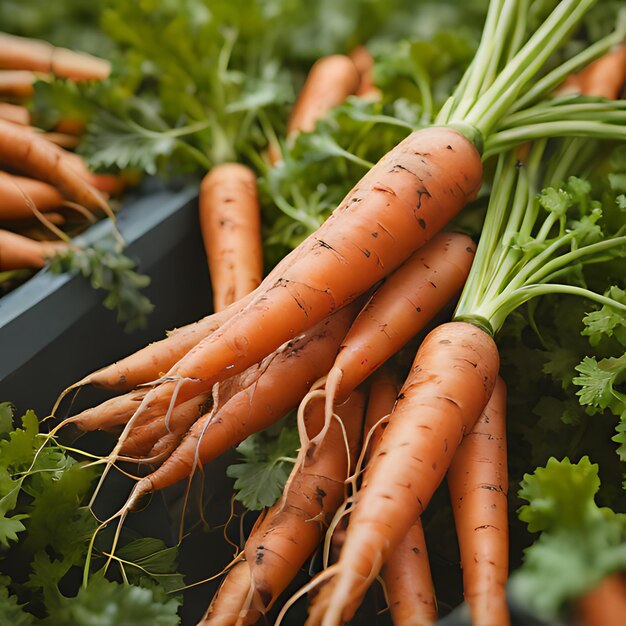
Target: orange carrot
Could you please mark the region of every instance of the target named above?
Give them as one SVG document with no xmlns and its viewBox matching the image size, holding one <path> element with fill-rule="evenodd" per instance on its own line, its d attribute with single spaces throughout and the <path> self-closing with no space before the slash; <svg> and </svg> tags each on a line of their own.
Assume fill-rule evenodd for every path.
<svg viewBox="0 0 626 626">
<path fill-rule="evenodd" d="M 30 125 L 30 113 L 26 107 L 19 105 L 2 102 L 0 102 L 0 119 L 12 122 L 18 124 L 28 126 Z"/>
<path fill-rule="evenodd" d="M 34 216 L 32 205 L 42 212 L 46 212 L 61 207 L 65 201 L 56 188 L 49 184 L 38 180 L 15 175 L 0 171 L 0 220 L 17 220 L 30 218 Z"/>
<path fill-rule="evenodd" d="M 322 322 L 305 334 L 289 343 L 285 348 L 239 377 L 233 394 L 226 392 L 224 401 L 219 403 L 217 409 L 194 423 L 189 432 L 167 461 L 157 470 L 136 484 L 133 498 L 151 491 L 162 489 L 190 475 L 195 466 L 207 463 L 255 432 L 262 430 L 278 420 L 299 403 L 314 380 L 330 366 L 340 343 L 356 314 L 358 305 L 353 305 L 342 310 Z M 281 385 L 280 381 L 289 380 L 289 385 Z M 159 433 L 152 438 L 158 442 Z"/>
<path fill-rule="evenodd" d="M 475 252 L 475 246 L 468 236 L 456 233 L 441 233 L 410 257 L 405 263 L 386 279 L 357 318 L 343 342 L 336 360 L 325 379 L 327 419 L 331 413 L 334 402 L 342 400 L 384 362 L 394 354 L 426 325 L 465 284 Z"/>
<path fill-rule="evenodd" d="M 246 166 L 233 163 L 226 163 L 213 168 L 203 179 L 200 192 L 200 225 L 207 255 L 213 293 L 214 310 L 219 311 L 251 292 L 261 283 L 263 275 L 260 211 L 256 187 L 256 174 Z"/>
<path fill-rule="evenodd" d="M 58 132 L 67 134 L 78 135 L 82 135 L 85 129 L 85 123 L 80 120 L 68 118 L 63 118 L 56 123 L 55 130 Z"/>
<path fill-rule="evenodd" d="M 383 581 L 386 587 L 388 603 L 394 626 L 431 626 L 437 621 L 437 606 L 424 534 L 419 517 L 396 548 L 390 555 L 383 570 Z M 365 438 L 372 430 L 369 444 L 370 456 L 374 456 L 387 423 L 380 421 L 392 412 L 400 388 L 395 377 L 388 369 L 381 368 L 372 377 L 365 424 Z"/>
<path fill-rule="evenodd" d="M 237 623 L 243 626 L 256 623 L 257 619 L 268 611 L 319 543 L 323 533 L 344 495 L 344 481 L 349 470 L 343 431 L 339 423 L 335 420 L 323 440 L 312 455 L 308 456 L 303 464 L 296 467 L 282 497 L 267 513 L 248 539 L 244 548 L 245 564 L 249 569 L 250 584 L 247 594 L 240 594 L 241 604 Z M 355 392 L 345 404 L 336 410 L 346 430 L 347 441 L 350 447 L 350 458 L 354 459 L 360 437 L 365 398 L 361 392 Z M 311 438 L 321 430 L 324 420 L 322 403 L 313 402 L 305 425 Z M 200 625 L 209 626 L 221 623 L 218 605 L 227 588 L 222 587 Z"/>
<path fill-rule="evenodd" d="M 111 67 L 109 62 L 91 55 L 53 46 L 44 41 L 15 36 L 0 32 L 0 68 L 5 68 L 17 70 L 29 70 L 39 72 L 51 73 L 56 76 L 75 80 L 92 79 L 101 80 L 108 77 Z"/>
<path fill-rule="evenodd" d="M 379 99 L 382 95 L 380 91 L 374 84 L 372 74 L 374 60 L 370 53 L 365 46 L 360 45 L 353 49 L 349 56 L 355 65 L 359 73 L 360 79 L 356 95 L 364 98 Z"/>
<path fill-rule="evenodd" d="M 64 151 L 29 129 L 0 119 L 0 162 L 10 167 L 28 174 L 33 177 L 49 183 L 57 187 L 64 196 L 90 209 L 102 209 L 111 215 L 111 210 L 97 190 L 82 179 L 74 170 L 71 164 L 66 157 L 68 153 Z"/>
<path fill-rule="evenodd" d="M 579 602 L 579 610 L 582 620 L 581 626 L 623 626 L 626 615 L 626 579 L 618 572 L 604 578 L 593 590 L 584 595 Z"/>
<path fill-rule="evenodd" d="M 277 265 L 272 274 L 264 280 L 250 303 L 183 357 L 167 374 L 171 378 L 149 391 L 141 411 L 160 414 L 167 410 L 175 390 L 177 403 L 208 390 L 216 383 L 259 361 L 286 341 L 315 324 L 354 299 L 396 268 L 443 226 L 479 189 L 481 173 L 480 157 L 471 142 L 455 130 L 443 127 L 417 131 L 404 140 L 371 170 L 323 225 Z"/>
<path fill-rule="evenodd" d="M 592 96 L 598 96 L 613 99 L 618 99 L 622 90 L 626 83 L 626 41 L 613 50 L 590 64 L 578 73 L 578 80 L 580 87 L 580 93 Z"/>
<path fill-rule="evenodd" d="M 79 143 L 80 139 L 74 135 L 67 134 L 58 132 L 47 132 L 43 134 L 47 140 L 56 145 L 60 147 L 68 149 L 72 149 L 76 147 Z"/>
<path fill-rule="evenodd" d="M 121 175 L 105 174 L 98 174 L 91 171 L 83 158 L 79 155 L 75 153 L 66 153 L 66 158 L 71 165 L 73 170 L 87 182 L 95 188 L 109 195 L 113 196 L 121 194 L 127 186 L 128 182 L 127 178 Z"/>
<path fill-rule="evenodd" d="M 18 269 L 38 269 L 43 267 L 46 263 L 47 258 L 53 256 L 57 253 L 67 249 L 68 245 L 63 242 L 45 242 L 37 241 L 9 231 L 4 230 L 0 230 L 0 271 L 6 271 Z"/>
<path fill-rule="evenodd" d="M 360 78 L 358 70 L 351 58 L 343 55 L 332 55 L 320 59 L 312 66 L 292 112 L 287 127 L 288 136 L 293 136 L 299 132 L 310 132 L 314 130 L 317 121 L 326 115 L 330 109 L 340 104 L 350 95 L 355 93 L 359 85 Z"/>
<path fill-rule="evenodd" d="M 340 560 L 323 574 L 332 578 L 321 590 L 313 604 L 307 625 L 337 626 L 352 617 L 365 592 L 380 570 L 384 562 L 400 543 L 425 508 L 447 469 L 464 432 L 470 431 L 486 405 L 495 384 L 499 365 L 498 350 L 492 338 L 479 328 L 464 322 L 453 322 L 438 327 L 427 336 L 418 351 L 410 374 L 403 387 L 377 451 L 366 469 L 362 486 L 352 511 Z"/>
<path fill-rule="evenodd" d="M 7 96 L 12 98 L 25 99 L 32 97 L 34 90 L 33 84 L 40 78 L 34 73 L 29 71 L 17 70 L 0 70 L 0 95 Z"/>
<path fill-rule="evenodd" d="M 386 587 L 389 606 L 394 626 L 433 626 L 437 620 L 437 606 L 424 534 L 420 518 L 418 518 L 396 548 L 388 558 L 383 571 L 383 580 Z"/>
<path fill-rule="evenodd" d="M 498 377 L 492 396 L 472 431 L 467 434 L 457 450 L 448 472 L 448 482 L 460 549 L 465 599 L 470 608 L 473 623 L 483 626 L 508 626 L 510 622 L 505 589 L 508 572 L 508 517 L 507 494 L 508 489 L 505 416 L 506 412 L 506 387 L 502 379 Z"/>
</svg>

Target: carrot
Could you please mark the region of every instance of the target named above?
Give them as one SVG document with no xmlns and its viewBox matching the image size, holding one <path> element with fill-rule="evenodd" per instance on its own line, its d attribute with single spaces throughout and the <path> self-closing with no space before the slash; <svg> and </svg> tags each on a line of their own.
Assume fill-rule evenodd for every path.
<svg viewBox="0 0 626 626">
<path fill-rule="evenodd" d="M 12 122 L 18 124 L 28 126 L 30 125 L 30 113 L 26 107 L 19 105 L 2 102 L 0 102 L 0 119 Z"/>
<path fill-rule="evenodd" d="M 75 148 L 78 144 L 80 140 L 77 136 L 58 132 L 47 132 L 43 134 L 47 140 L 56 145 L 63 148 L 70 149 Z"/>
<path fill-rule="evenodd" d="M 510 622 L 505 589 L 508 571 L 508 517 L 507 494 L 508 489 L 505 421 L 506 409 L 506 387 L 502 379 L 498 378 L 491 397 L 481 416 L 470 433 L 466 435 L 457 450 L 448 472 L 448 482 L 460 549 L 465 599 L 470 608 L 473 623 L 482 626 L 508 626 Z"/>
<path fill-rule="evenodd" d="M 587 95 L 604 97 L 613 100 L 618 99 L 623 88 L 626 83 L 626 41 L 616 48 L 587 66 L 578 75 L 578 81 L 580 85 L 580 93 Z"/>
<path fill-rule="evenodd" d="M 260 211 L 256 187 L 256 174 L 246 166 L 233 163 L 226 163 L 215 167 L 203 178 L 200 191 L 200 225 L 207 256 L 213 292 L 213 307 L 218 312 L 250 292 L 261 283 L 263 275 Z"/>
<path fill-rule="evenodd" d="M 42 181 L 15 175 L 0 171 L 0 220 L 19 220 L 33 217 L 32 204 L 41 212 L 47 212 L 62 206 L 65 200 L 54 186 Z"/>
<path fill-rule="evenodd" d="M 475 246 L 468 236 L 456 233 L 442 233 L 416 252 L 399 268 L 387 278 L 358 316 L 342 344 L 336 360 L 325 379 L 327 420 L 335 401 L 341 401 L 383 363 L 394 354 L 426 325 L 465 284 L 475 252 Z"/>
<path fill-rule="evenodd" d="M 340 104 L 350 95 L 356 93 L 360 80 L 359 72 L 351 58 L 343 55 L 331 55 L 320 59 L 312 66 L 289 119 L 287 129 L 288 137 L 292 137 L 299 132 L 309 132 L 313 131 L 318 120 L 325 116 L 329 110 Z"/>
<path fill-rule="evenodd" d="M 41 269 L 46 263 L 47 258 L 55 255 L 56 253 L 67 249 L 68 245 L 63 242 L 40 242 L 6 230 L 0 230 L 0 271 L 6 271 L 18 269 Z"/>
<path fill-rule="evenodd" d="M 314 380 L 330 366 L 340 343 L 356 313 L 358 304 L 342 310 L 322 322 L 305 334 L 289 343 L 285 348 L 241 376 L 234 390 L 214 412 L 209 413 L 196 422 L 172 455 L 160 468 L 137 483 L 131 499 L 151 491 L 162 489 L 190 475 L 196 465 L 206 463 L 238 444 L 250 435 L 267 427 L 278 420 L 299 403 Z M 156 442 L 162 431 L 152 437 Z M 158 425 L 163 429 L 164 421 L 160 419 Z M 289 380 L 289 385 L 280 385 L 284 380 Z"/>
<path fill-rule="evenodd" d="M 334 421 L 326 436 L 312 455 L 308 456 L 304 464 L 296 467 L 280 500 L 270 509 L 248 539 L 244 549 L 245 563 L 249 570 L 250 583 L 248 593 L 239 596 L 242 601 L 238 621 L 229 623 L 245 625 L 252 624 L 269 610 L 319 543 L 325 528 L 344 496 L 344 480 L 349 470 L 348 456 L 346 452 L 343 430 L 338 422 Z M 350 458 L 354 459 L 360 437 L 365 397 L 357 390 L 337 412 L 346 430 L 347 441 L 350 447 Z M 305 424 L 310 436 L 317 434 L 323 426 L 323 404 L 313 403 Z M 200 624 L 206 626 L 223 623 L 218 608 L 219 597 L 227 591 L 222 588 Z"/>
<path fill-rule="evenodd" d="M 202 341 L 167 373 L 170 378 L 150 391 L 141 410 L 158 414 L 168 409 L 174 389 L 178 403 L 208 390 L 216 383 L 259 361 L 286 341 L 315 324 L 354 299 L 392 271 L 440 229 L 479 190 L 481 171 L 480 157 L 470 141 L 458 132 L 448 128 L 432 128 L 415 132 L 402 142 L 375 166 L 346 198 L 330 218 L 295 250 L 282 260 L 256 291 L 253 299 L 217 331 Z"/>
<path fill-rule="evenodd" d="M 626 580 L 619 572 L 606 577 L 592 590 L 587 593 L 580 599 L 578 608 L 582 619 L 582 626 L 623 626 L 626 615 Z"/>
<path fill-rule="evenodd" d="M 77 119 L 63 118 L 56 123 L 55 129 L 57 132 L 74 135 L 82 135 L 85 130 L 85 122 Z"/>
<path fill-rule="evenodd" d="M 383 571 L 383 580 L 386 587 L 389 606 L 394 626 L 433 626 L 437 620 L 437 606 L 424 534 L 420 518 L 418 518 L 396 548 L 388 558 Z"/>
<path fill-rule="evenodd" d="M 40 78 L 34 73 L 29 71 L 17 70 L 0 70 L 0 95 L 20 99 L 27 99 L 33 96 L 34 90 L 33 85 Z"/>
<path fill-rule="evenodd" d="M 0 162 L 12 168 L 24 172 L 33 177 L 49 183 L 57 187 L 64 196 L 90 209 L 102 209 L 111 216 L 112 212 L 97 190 L 82 179 L 74 170 L 64 151 L 29 129 L 0 119 Z"/>
<path fill-rule="evenodd" d="M 107 78 L 111 69 L 110 62 L 85 53 L 81 53 L 54 46 L 44 41 L 15 36 L 0 32 L 0 67 L 17 70 L 29 70 L 39 72 L 51 73 L 59 77 L 75 80 L 93 79 L 100 80 Z"/>
<path fill-rule="evenodd" d="M 349 56 L 358 70 L 360 79 L 358 87 L 356 91 L 356 95 L 364 98 L 379 99 L 382 95 L 380 91 L 374 84 L 372 77 L 372 73 L 374 62 L 373 57 L 365 46 L 359 45 L 351 51 Z"/>
<path fill-rule="evenodd" d="M 394 626 L 433 626 L 437 619 L 437 606 L 424 535 L 420 518 L 419 517 L 387 560 L 382 575 L 386 589 L 389 608 Z M 388 422 L 380 422 L 383 418 L 391 413 L 400 389 L 396 379 L 388 369 L 381 368 L 373 375 L 371 384 L 365 423 L 365 437 L 371 430 L 370 447 L 370 456 L 374 456 Z"/>
<path fill-rule="evenodd" d="M 351 517 L 339 561 L 324 573 L 333 577 L 317 596 L 308 619 L 307 625 L 335 626 L 351 618 L 366 590 L 380 570 L 384 562 L 400 543 L 425 508 L 444 475 L 464 432 L 470 431 L 486 405 L 495 384 L 499 363 L 497 347 L 489 335 L 471 324 L 463 322 L 452 322 L 438 327 L 427 336 L 418 351 L 410 373 L 401 391 L 378 449 L 368 465 Z"/>
<path fill-rule="evenodd" d="M 91 171 L 83 158 L 79 155 L 75 153 L 66 153 L 66 159 L 71 163 L 73 170 L 92 186 L 100 191 L 113 196 L 121 194 L 127 186 L 127 179 L 121 175 L 105 174 L 98 174 Z"/>
</svg>

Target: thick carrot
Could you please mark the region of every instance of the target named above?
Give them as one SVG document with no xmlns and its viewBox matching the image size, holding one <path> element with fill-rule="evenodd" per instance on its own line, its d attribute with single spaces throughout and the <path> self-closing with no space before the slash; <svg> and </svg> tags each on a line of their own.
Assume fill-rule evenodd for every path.
<svg viewBox="0 0 626 626">
<path fill-rule="evenodd" d="M 63 242 L 36 241 L 27 237 L 5 230 L 0 230 L 0 271 L 6 271 L 18 269 L 37 269 L 41 268 L 45 265 L 48 258 L 68 248 L 67 244 Z"/>
<path fill-rule="evenodd" d="M 50 184 L 37 180 L 0 171 L 0 220 L 17 220 L 30 218 L 34 217 L 32 205 L 42 212 L 46 212 L 61 207 L 65 201 L 62 195 Z"/>
<path fill-rule="evenodd" d="M 396 548 L 389 556 L 385 564 L 382 574 L 387 593 L 388 604 L 394 626 L 431 626 L 437 621 L 437 606 L 424 534 L 420 518 L 418 518 Z M 391 371 L 381 367 L 374 375 L 371 382 L 365 424 L 365 437 L 371 432 L 369 444 L 370 456 L 374 456 L 387 423 L 380 421 L 392 412 L 400 387 Z"/>
<path fill-rule="evenodd" d="M 357 305 L 342 310 L 322 322 L 305 334 L 289 343 L 285 348 L 241 376 L 239 388 L 215 411 L 204 416 L 193 425 L 190 431 L 170 457 L 161 467 L 138 483 L 135 488 L 135 497 L 147 492 L 162 489 L 190 475 L 196 465 L 206 463 L 238 444 L 251 434 L 259 431 L 275 422 L 298 404 L 312 384 L 331 364 L 341 341 L 357 312 Z M 288 379 L 289 385 L 280 384 Z M 158 440 L 159 432 L 153 439 Z M 156 424 L 162 428 L 162 422 Z"/>
<path fill-rule="evenodd" d="M 508 487 L 506 441 L 506 387 L 502 379 L 498 378 L 492 395 L 481 416 L 470 433 L 466 435 L 456 452 L 448 472 L 448 485 L 452 503 L 460 550 L 463 573 L 464 596 L 472 614 L 472 623 L 478 626 L 508 626 L 510 622 L 505 589 L 508 572 L 508 517 L 507 494 Z"/>
<path fill-rule="evenodd" d="M 251 292 L 261 283 L 263 275 L 260 211 L 257 193 L 255 173 L 246 166 L 234 163 L 226 163 L 215 167 L 203 178 L 200 191 L 200 226 L 207 256 L 213 293 L 214 310 L 219 311 Z"/>
<path fill-rule="evenodd" d="M 377 451 L 366 469 L 362 486 L 353 509 L 340 559 L 326 574 L 334 576 L 321 590 L 312 607 L 307 625 L 337 626 L 352 617 L 366 590 L 378 573 L 386 559 L 400 543 L 425 508 L 447 469 L 464 432 L 470 431 L 486 405 L 495 384 L 499 363 L 497 347 L 489 335 L 473 325 L 463 322 L 452 322 L 438 327 L 427 336 L 418 351 L 410 374 L 403 387 Z"/>
<path fill-rule="evenodd" d="M 33 84 L 40 78 L 34 73 L 29 71 L 17 70 L 0 70 L 0 95 L 13 98 L 22 99 L 27 99 L 33 96 L 34 90 Z"/>
<path fill-rule="evenodd" d="M 174 380 L 164 382 L 147 395 L 142 410 L 159 414 L 167 410 L 175 389 L 179 402 L 210 389 L 212 385 L 257 362 L 294 336 L 310 327 L 351 301 L 396 268 L 431 237 L 474 196 L 480 186 L 481 166 L 479 154 L 469 140 L 455 130 L 443 127 L 417 131 L 404 140 L 371 170 L 323 225 L 282 261 L 256 291 L 253 300 L 219 329 L 196 346 L 167 373 Z"/>
<path fill-rule="evenodd" d="M 2 102 L 0 102 L 0 119 L 12 122 L 18 124 L 28 126 L 30 125 L 30 113 L 26 107 L 19 105 Z"/>
<path fill-rule="evenodd" d="M 17 70 L 29 70 L 39 72 L 51 73 L 56 76 L 75 80 L 92 79 L 101 80 L 108 77 L 111 67 L 109 62 L 91 55 L 53 46 L 44 41 L 15 36 L 0 32 L 0 67 Z"/>
<path fill-rule="evenodd" d="M 594 589 L 587 593 L 580 599 L 578 607 L 582 620 L 581 626 L 623 626 L 626 618 L 626 580 L 623 574 L 614 573 L 601 581 Z"/>
<path fill-rule="evenodd" d="M 350 56 L 359 73 L 359 85 L 356 91 L 356 95 L 364 98 L 379 99 L 382 95 L 380 91 L 374 84 L 372 75 L 374 60 L 372 56 L 365 46 L 359 45 L 351 51 Z"/>
<path fill-rule="evenodd" d="M 462 288 L 468 275 L 475 252 L 475 245 L 468 236 L 456 233 L 441 233 L 425 246 L 416 252 L 383 283 L 357 318 L 343 342 L 336 360 L 326 378 L 327 416 L 331 412 L 334 401 L 341 401 L 383 363 L 394 354 L 424 327 Z"/>
<path fill-rule="evenodd" d="M 320 541 L 323 533 L 344 495 L 344 481 L 349 469 L 343 430 L 335 420 L 313 455 L 306 457 L 305 462 L 295 468 L 281 499 L 270 509 L 248 539 L 244 548 L 245 562 L 250 572 L 250 586 L 247 594 L 239 596 L 242 602 L 237 623 L 243 626 L 255 623 L 260 616 L 266 613 L 289 584 Z M 354 459 L 360 438 L 365 398 L 358 390 L 336 411 L 346 430 L 347 443 L 350 447 L 350 458 Z M 311 438 L 321 430 L 324 420 L 322 402 L 314 402 L 306 419 L 306 428 Z M 221 589 L 200 625 L 205 626 L 222 623 L 217 608 Z"/>
<path fill-rule="evenodd" d="M 98 191 L 85 181 L 75 172 L 70 160 L 67 159 L 67 153 L 28 128 L 13 124 L 4 120 L 0 120 L 0 162 L 10 167 L 23 172 L 33 177 L 49 183 L 57 187 L 64 196 L 90 209 L 102 209 L 108 214 L 112 214 L 110 209 Z"/>
<path fill-rule="evenodd" d="M 317 121 L 326 115 L 330 109 L 340 104 L 350 95 L 356 93 L 359 86 L 360 78 L 359 73 L 353 61 L 350 57 L 342 55 L 332 55 L 320 59 L 312 66 L 289 119 L 287 128 L 288 136 L 293 136 L 299 132 L 310 132 L 314 130 Z"/>
</svg>

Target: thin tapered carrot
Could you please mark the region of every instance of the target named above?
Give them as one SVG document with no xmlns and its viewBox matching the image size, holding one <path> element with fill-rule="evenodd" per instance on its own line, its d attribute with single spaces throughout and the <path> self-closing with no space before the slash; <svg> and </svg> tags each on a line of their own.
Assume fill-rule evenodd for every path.
<svg viewBox="0 0 626 626">
<path fill-rule="evenodd" d="M 359 72 L 351 58 L 343 55 L 331 55 L 320 59 L 312 66 L 289 119 L 287 130 L 288 136 L 293 136 L 299 132 L 310 132 L 314 130 L 317 121 L 326 115 L 330 109 L 342 103 L 350 95 L 356 93 L 360 80 Z"/>
<path fill-rule="evenodd" d="M 1 119 L 25 126 L 30 126 L 30 111 L 24 106 L 15 104 L 0 102 L 0 119 Z"/>
<path fill-rule="evenodd" d="M 39 180 L 15 175 L 0 171 L 0 220 L 16 220 L 32 218 L 33 214 L 32 203 L 40 212 L 46 212 L 62 207 L 64 199 L 54 186 Z"/>
<path fill-rule="evenodd" d="M 626 579 L 624 575 L 617 572 L 604 578 L 595 588 L 588 592 L 579 600 L 578 607 L 582 622 L 580 626 L 623 626 L 626 615 Z"/>
<path fill-rule="evenodd" d="M 360 78 L 358 87 L 355 95 L 363 98 L 374 99 L 379 99 L 382 95 L 380 91 L 374 84 L 372 75 L 374 60 L 367 48 L 363 45 L 359 45 L 351 51 L 349 56 L 355 65 L 359 73 Z"/>
<path fill-rule="evenodd" d="M 506 387 L 502 379 L 498 378 L 491 397 L 481 416 L 470 433 L 466 435 L 457 450 L 448 472 L 448 482 L 459 543 L 463 573 L 464 596 L 472 614 L 472 623 L 478 626 L 508 626 L 510 622 L 505 589 L 508 573 L 508 517 L 507 494 L 508 488 L 505 417 L 506 413 Z"/>
<path fill-rule="evenodd" d="M 28 128 L 13 124 L 4 120 L 0 120 L 0 163 L 56 186 L 64 196 L 90 209 L 101 209 L 111 216 L 112 212 L 98 191 L 78 175 L 67 158 L 67 153 Z"/>
<path fill-rule="evenodd" d="M 389 608 L 394 626 L 432 626 L 437 621 L 437 606 L 424 534 L 420 518 L 418 518 L 396 548 L 389 556 L 382 572 Z M 400 387 L 396 378 L 390 370 L 382 368 L 374 374 L 371 381 L 365 424 L 365 437 L 371 432 L 368 458 L 375 455 L 381 438 L 388 422 L 380 422 L 392 412 Z"/>
<path fill-rule="evenodd" d="M 42 134 L 47 140 L 56 145 L 63 148 L 67 149 L 71 149 L 76 148 L 80 141 L 80 139 L 74 135 L 57 132 L 47 132 Z"/>
<path fill-rule="evenodd" d="M 437 620 L 437 606 L 424 533 L 419 517 L 396 548 L 390 555 L 383 570 L 383 579 L 386 588 L 389 608 L 394 626 L 433 626 Z"/>
<path fill-rule="evenodd" d="M 226 163 L 214 167 L 204 178 L 201 185 L 199 203 L 200 226 L 207 256 L 213 293 L 213 309 L 219 311 L 251 292 L 262 282 L 263 273 L 260 210 L 256 186 L 256 174 L 246 166 L 234 163 Z"/>
<path fill-rule="evenodd" d="M 41 269 L 46 263 L 48 258 L 53 256 L 57 253 L 67 249 L 68 245 L 63 242 L 36 241 L 27 237 L 5 230 L 0 230 L 0 271 L 6 271 L 18 269 Z"/>
<path fill-rule="evenodd" d="M 410 373 L 401 391 L 377 451 L 366 468 L 362 486 L 352 509 L 344 545 L 338 562 L 325 572 L 325 577 L 333 576 L 321 590 L 312 606 L 307 625 L 337 626 L 352 617 L 366 591 L 388 557 L 399 544 L 425 508 L 448 468 L 464 432 L 471 430 L 486 405 L 495 384 L 499 365 L 498 350 L 492 338 L 479 328 L 464 322 L 452 322 L 438 327 L 427 336 L 418 351 Z"/>
<path fill-rule="evenodd" d="M 83 158 L 79 155 L 75 153 L 66 153 L 66 158 L 71 165 L 76 174 L 77 174 L 96 189 L 112 196 L 118 195 L 127 187 L 127 181 L 123 176 L 110 174 L 100 174 L 92 172 Z"/>
<path fill-rule="evenodd" d="M 107 78 L 111 69 L 110 63 L 105 60 L 88 54 L 54 46 L 44 41 L 15 36 L 0 32 L 0 68 L 51 73 L 59 77 L 75 80 L 92 79 L 101 80 Z"/>
<path fill-rule="evenodd" d="M 34 93 L 34 83 L 41 78 L 33 72 L 22 70 L 0 70 L 0 95 L 7 97 L 21 99 L 27 99 L 32 97 Z"/>
<path fill-rule="evenodd" d="M 457 233 L 441 233 L 414 254 L 383 283 L 357 318 L 343 342 L 336 360 L 327 376 L 325 386 L 326 392 L 327 420 L 335 401 L 341 401 L 383 363 L 394 354 L 424 327 L 462 288 L 468 275 L 475 252 L 475 245 L 468 236 Z"/>
<path fill-rule="evenodd" d="M 164 488 L 190 475 L 195 466 L 207 463 L 255 432 L 262 430 L 278 420 L 299 403 L 311 385 L 331 364 L 341 341 L 359 309 L 356 304 L 338 312 L 286 346 L 280 351 L 239 378 L 239 383 L 229 398 L 227 391 L 224 403 L 220 402 L 217 410 L 204 416 L 193 424 L 190 431 L 165 463 L 157 470 L 136 484 L 133 497 L 137 498 L 144 493 Z M 287 380 L 290 384 L 282 386 L 281 381 Z M 120 450 L 128 450 L 125 444 Z M 153 439 L 158 440 L 160 432 Z"/>
<path fill-rule="evenodd" d="M 248 539 L 244 548 L 245 564 L 249 569 L 250 582 L 248 593 L 239 595 L 242 601 L 237 623 L 243 626 L 255 623 L 258 618 L 269 610 L 319 543 L 323 533 L 344 495 L 344 481 L 349 470 L 346 440 L 350 448 L 350 459 L 354 459 L 360 438 L 365 398 L 363 392 L 355 391 L 345 404 L 336 410 L 345 430 L 345 440 L 342 426 L 335 420 L 314 453 L 307 457 L 304 463 L 295 468 L 281 498 L 267 513 Z M 315 436 L 323 426 L 323 406 L 321 402 L 313 402 L 305 419 L 309 437 Z M 200 625 L 209 626 L 221 623 L 218 608 L 219 596 L 224 594 L 221 589 Z"/>
<path fill-rule="evenodd" d="M 396 268 L 431 237 L 476 194 L 480 185 L 481 169 L 480 157 L 473 144 L 457 131 L 446 128 L 433 128 L 414 132 L 376 165 L 353 190 L 325 223 L 282 261 L 256 291 L 252 301 L 215 332 L 201 342 L 176 364 L 168 373 L 173 380 L 163 382 L 147 395 L 142 410 L 161 413 L 169 407 L 174 391 L 179 402 L 211 388 L 213 384 L 225 379 L 257 362 L 294 336 L 310 327 L 354 299 Z"/>
</svg>

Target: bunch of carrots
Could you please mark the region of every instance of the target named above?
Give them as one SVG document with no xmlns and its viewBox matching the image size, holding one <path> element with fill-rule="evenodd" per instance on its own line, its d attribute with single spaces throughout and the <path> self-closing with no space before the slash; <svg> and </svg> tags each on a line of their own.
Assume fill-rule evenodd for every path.
<svg viewBox="0 0 626 626">
<path fill-rule="evenodd" d="M 53 46 L 45 42 L 0 33 L 0 202 L 0 271 L 42 268 L 49 257 L 69 247 L 70 240 L 60 227 L 68 221 L 84 225 L 94 222 L 99 214 L 113 215 L 107 201 L 108 196 L 120 194 L 126 184 L 120 176 L 93 174 L 79 155 L 69 151 L 77 145 L 84 129 L 82 123 L 72 119 L 61 120 L 52 132 L 45 132 L 33 126 L 28 104 L 34 94 L 34 82 L 56 77 L 73 81 L 102 80 L 107 78 L 111 69 L 108 61 L 87 54 Z"/>
<path fill-rule="evenodd" d="M 624 33 L 619 30 L 549 71 L 543 67 L 593 5 L 593 0 L 561 0 L 533 34 L 525 33 L 525 3 L 492 0 L 477 55 L 453 95 L 430 125 L 415 131 L 382 158 L 354 187 L 328 220 L 263 278 L 256 174 L 244 165 L 229 162 L 213 168 L 201 182 L 200 213 L 212 280 L 214 313 L 77 382 L 65 392 L 88 385 L 124 393 L 62 421 L 51 434 L 70 422 L 80 429 L 122 431 L 106 462 L 101 484 L 112 467 L 124 461 L 150 468 L 137 482 L 125 505 L 99 528 L 119 522 L 109 557 L 112 561 L 124 518 L 149 494 L 193 477 L 195 471 L 296 408 L 301 447 L 280 499 L 259 518 L 200 622 L 204 625 L 253 625 L 267 614 L 313 552 L 321 545 L 325 569 L 296 595 L 311 594 L 308 626 L 337 626 L 352 620 L 372 582 L 382 576 L 394 625 L 435 624 L 438 610 L 420 518 L 436 489 L 447 475 L 460 549 L 465 597 L 476 626 L 506 626 L 509 622 L 505 590 L 508 572 L 506 384 L 499 376 L 497 333 L 509 313 L 531 298 L 548 292 L 581 295 L 624 311 L 626 306 L 602 295 L 555 281 L 566 265 L 625 246 L 624 236 L 576 247 L 571 231 L 554 233 L 559 221 L 552 215 L 537 227 L 536 192 L 578 173 L 572 147 L 589 140 L 626 139 L 624 105 L 619 99 L 626 75 Z M 362 47 L 352 57 L 337 55 L 316 62 L 295 106 L 283 145 L 272 146 L 267 158 L 276 167 L 296 135 L 312 129 L 319 118 L 350 95 L 378 96 L 370 76 L 371 60 Z M 483 182 L 483 159 L 498 156 L 485 228 L 478 247 L 464 234 L 440 231 L 477 195 Z M 461 294 L 453 320 L 436 326 L 421 342 L 405 381 L 391 364 L 395 355 Z M 509 245 L 512 231 L 555 240 L 544 251 L 524 255 Z M 626 606 L 619 582 L 600 585 L 597 594 L 608 594 L 621 607 L 602 620 L 606 626 L 616 626 Z M 563 154 L 562 179 L 543 175 L 546 143 Z M 586 625 L 598 623 L 589 597 L 581 605 Z M 284 604 L 278 624 L 292 604 Z"/>
</svg>

